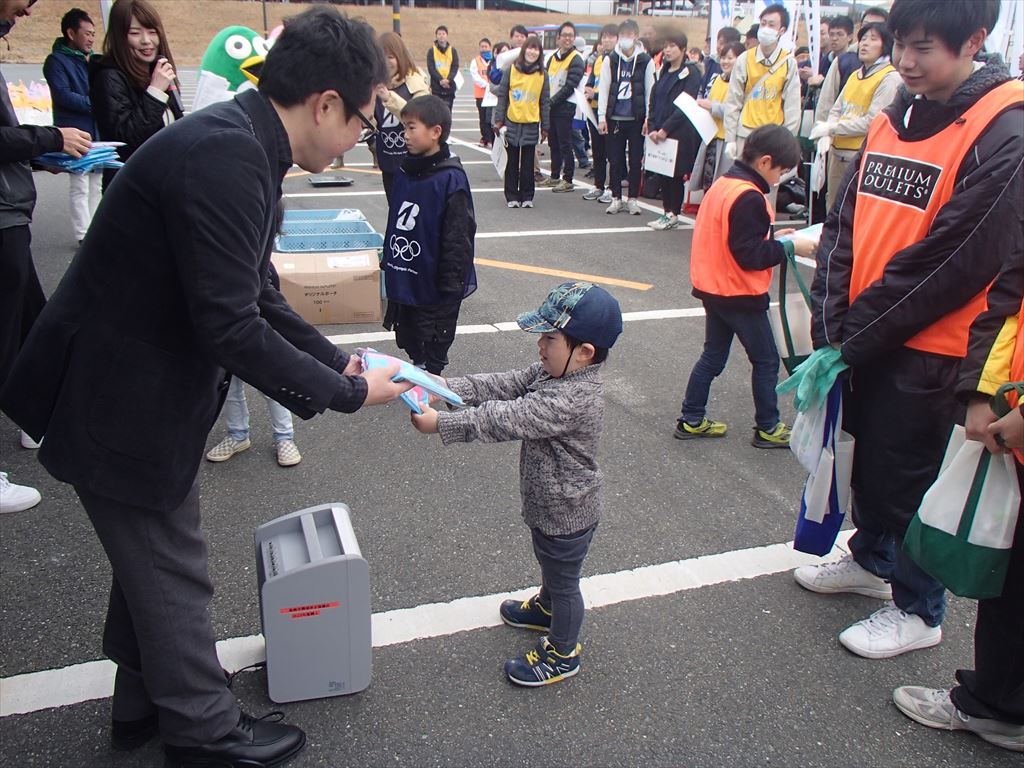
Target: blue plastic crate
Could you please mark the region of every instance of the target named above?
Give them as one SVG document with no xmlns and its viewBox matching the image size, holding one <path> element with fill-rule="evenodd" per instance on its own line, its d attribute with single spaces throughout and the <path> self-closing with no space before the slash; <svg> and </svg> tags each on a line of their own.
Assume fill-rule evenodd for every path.
<svg viewBox="0 0 1024 768">
<path fill-rule="evenodd" d="M 287 236 L 308 235 L 346 235 L 372 233 L 376 230 L 366 221 L 284 221 L 279 234 Z"/>
<path fill-rule="evenodd" d="M 358 231 L 311 234 L 283 234 L 277 237 L 276 250 L 283 253 L 310 252 L 332 252 L 383 248 L 384 236 L 376 232 L 365 222 L 349 222 L 350 228 Z M 362 224 L 360 228 L 352 226 Z"/>
<path fill-rule="evenodd" d="M 336 221 L 366 221 L 365 217 L 359 209 L 319 209 L 313 210 L 285 209 L 283 219 L 284 223 L 303 221 L 315 221 L 319 222 Z"/>
</svg>

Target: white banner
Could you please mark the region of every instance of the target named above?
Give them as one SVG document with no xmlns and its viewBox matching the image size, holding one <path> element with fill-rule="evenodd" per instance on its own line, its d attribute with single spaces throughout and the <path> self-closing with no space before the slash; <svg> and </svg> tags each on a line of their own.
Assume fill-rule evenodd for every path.
<svg viewBox="0 0 1024 768">
<path fill-rule="evenodd" d="M 645 140 L 645 148 L 644 167 L 645 171 L 669 177 L 675 177 L 675 167 L 678 148 L 678 140 L 667 138 L 662 142 L 655 144 L 648 136 Z"/>
<path fill-rule="evenodd" d="M 716 136 L 718 128 L 709 111 L 701 108 L 692 97 L 685 93 L 681 93 L 673 103 L 676 107 L 680 109 L 697 130 L 705 144 L 709 144 Z"/>
</svg>

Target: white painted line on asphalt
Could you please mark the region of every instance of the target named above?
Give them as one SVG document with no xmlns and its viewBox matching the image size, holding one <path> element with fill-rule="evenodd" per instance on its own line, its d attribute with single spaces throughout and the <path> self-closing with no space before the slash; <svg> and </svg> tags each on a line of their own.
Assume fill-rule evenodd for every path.
<svg viewBox="0 0 1024 768">
<path fill-rule="evenodd" d="M 550 236 L 575 235 L 573 236 L 627 233 L 655 233 L 652 229 L 645 226 L 638 227 L 571 229 L 514 231 L 496 232 L 476 232 L 476 239 L 501 239 L 517 237 Z"/>
<path fill-rule="evenodd" d="M 337 197 L 372 196 L 382 196 L 385 194 L 382 188 L 375 190 L 352 190 L 337 192 L 317 192 L 289 193 L 284 195 L 285 198 L 304 198 Z M 474 188 L 471 190 L 473 194 L 488 192 L 504 192 L 503 187 L 488 188 Z"/>
<path fill-rule="evenodd" d="M 847 552 L 847 540 L 853 531 L 844 531 L 825 560 L 795 551 L 790 542 L 719 553 L 587 577 L 580 581 L 587 608 L 593 609 L 725 583 L 743 581 L 787 571 L 802 565 L 838 559 Z M 537 592 L 537 585 L 508 592 L 461 598 L 445 603 L 432 603 L 372 614 L 372 645 L 379 648 L 502 625 L 497 608 L 504 599 L 521 600 Z M 112 696 L 115 667 L 113 662 L 102 660 L 8 677 L 0 680 L 0 717 L 29 713 Z M 225 639 L 216 644 L 222 667 L 233 672 L 265 659 L 265 644 L 261 635 Z"/>
</svg>

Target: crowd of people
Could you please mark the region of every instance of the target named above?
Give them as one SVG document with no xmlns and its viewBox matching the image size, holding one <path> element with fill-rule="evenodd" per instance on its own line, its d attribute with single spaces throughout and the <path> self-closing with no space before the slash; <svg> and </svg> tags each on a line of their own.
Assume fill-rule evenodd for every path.
<svg viewBox="0 0 1024 768">
<path fill-rule="evenodd" d="M 229 436 L 206 455 L 219 462 L 250 445 L 242 381 L 301 418 L 390 402 L 410 387 L 391 381 L 398 366 L 367 370 L 293 313 L 276 287 L 269 255 L 280 220 L 281 182 L 293 164 L 315 173 L 360 142 L 372 141 L 390 208 L 381 263 L 389 302 L 384 322 L 408 357 L 460 396 L 468 407 L 450 411 L 423 404 L 412 425 L 449 443 L 521 441 L 522 513 L 542 575 L 539 594 L 497 606 L 504 623 L 544 633 L 532 649 L 503 666 L 512 684 L 540 688 L 579 672 L 584 608 L 579 575 L 603 513 L 603 477 L 596 458 L 603 424 L 602 367 L 623 329 L 620 305 L 608 291 L 581 279 L 561 284 L 517 324 L 538 339 L 538 362 L 523 370 L 442 379 L 462 302 L 478 285 L 473 263 L 476 215 L 468 176 L 448 144 L 461 63 L 444 27 L 438 27 L 423 74 L 401 38 L 319 6 L 289 20 L 263 64 L 257 89 L 183 117 L 173 59 L 159 18 L 147 0 L 115 1 L 101 59 L 86 62 L 95 28 L 84 11 L 67 13 L 48 68 L 62 94 L 55 128 L 19 126 L 7 101 L 0 104 L 1 405 L 52 476 L 73 486 L 110 560 L 113 577 L 103 651 L 117 666 L 110 736 L 115 747 L 130 750 L 160 733 L 170 764 L 275 765 L 302 749 L 306 735 L 296 726 L 253 718 L 241 711 L 225 684 L 206 607 L 212 594 L 199 518 L 198 465 L 222 405 Z M 1005 382 L 1024 380 L 1023 84 L 983 47 L 999 16 L 996 0 L 895 0 L 890 14 L 871 8 L 859 21 L 832 19 L 817 78 L 783 43 L 791 20 L 781 4 L 765 7 L 745 46 L 732 26 L 719 33 L 714 56 L 693 50 L 678 30 L 643 30 L 632 20 L 604 27 L 594 51 L 581 51 L 574 24 L 563 22 L 548 56 L 539 37 L 517 25 L 507 43 L 482 40 L 469 67 L 483 145 L 504 144 L 507 209 L 533 208 L 538 185 L 572 193 L 577 165 L 589 165 L 595 184 L 582 197 L 605 202 L 609 213 L 639 214 L 645 143 L 678 142 L 673 175 L 662 178 L 663 213 L 651 227 L 677 228 L 685 185 L 703 190 L 690 252 L 691 285 L 705 312 L 705 348 L 692 369 L 673 435 L 693 445 L 728 434 L 728 424 L 707 415 L 709 392 L 737 337 L 753 365 L 754 447 L 785 448 L 791 435 L 776 402 L 779 358 L 767 315 L 774 267 L 816 255 L 811 315 L 815 349 L 831 349 L 845 364 L 843 428 L 856 438 L 849 556 L 794 571 L 796 583 L 816 594 L 854 593 L 884 600 L 882 607 L 838 633 L 841 645 L 865 659 L 890 658 L 941 643 L 946 589 L 900 547 L 909 523 L 939 473 L 950 430 L 957 421 L 993 455 L 1015 450 L 1024 480 L 1024 408 L 997 418 L 990 401 Z M 899 711 L 928 727 L 969 731 L 1000 747 L 1024 752 L 1024 519 L 1021 515 L 1003 595 L 978 601 L 974 670 L 959 670 L 953 690 L 901 685 L 892 694 Z M 103 204 L 94 210 L 91 183 L 73 182 L 70 202 L 81 246 L 55 294 L 46 303 L 31 261 L 32 158 L 57 149 L 79 157 L 94 138 L 119 141 L 126 166 L 103 179 Z M 829 210 L 818 244 L 775 227 L 774 193 L 803 160 L 802 137 L 828 158 Z M 684 96 L 709 112 L 719 131 L 707 144 L 677 105 Z M 29 508 L 40 500 L 0 475 L 5 511 Z M 0 34 L 32 9 L 33 0 L 0 0 Z M 816 99 L 814 129 L 799 136 L 809 97 Z M 550 173 L 538 175 L 537 146 L 548 141 Z M 274 416 L 275 439 L 293 444 L 290 424 Z M 297 457 L 277 450 L 282 466 Z"/>
</svg>

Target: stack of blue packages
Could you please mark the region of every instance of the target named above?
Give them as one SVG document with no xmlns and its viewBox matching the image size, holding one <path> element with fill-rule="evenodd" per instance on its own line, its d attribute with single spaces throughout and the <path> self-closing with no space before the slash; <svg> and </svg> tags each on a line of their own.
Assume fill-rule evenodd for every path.
<svg viewBox="0 0 1024 768">
<path fill-rule="evenodd" d="M 46 153 L 35 158 L 34 162 L 38 165 L 76 174 L 82 174 L 101 171 L 106 168 L 120 168 L 125 164 L 118 159 L 117 147 L 125 146 L 123 142 L 94 142 L 88 152 L 80 158 L 74 158 L 69 154 L 62 152 Z"/>
</svg>

